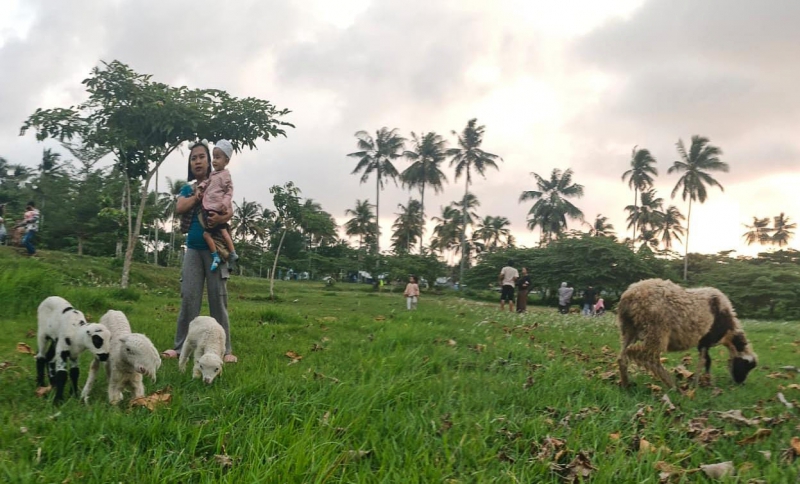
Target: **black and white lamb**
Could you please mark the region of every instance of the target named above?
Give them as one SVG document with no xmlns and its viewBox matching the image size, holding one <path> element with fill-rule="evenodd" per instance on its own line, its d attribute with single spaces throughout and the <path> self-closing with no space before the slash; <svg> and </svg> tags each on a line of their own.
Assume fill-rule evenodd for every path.
<svg viewBox="0 0 800 484">
<path fill-rule="evenodd" d="M 650 279 L 631 284 L 622 296 L 617 309 L 618 320 L 621 334 L 621 350 L 618 361 L 622 387 L 629 384 L 627 368 L 629 359 L 647 368 L 669 386 L 674 387 L 674 380 L 660 362 L 662 352 L 683 351 L 697 346 L 699 353 L 697 376 L 704 365 L 706 374 L 710 371 L 711 363 L 709 348 L 722 343 L 730 351 L 729 370 L 735 383 L 743 383 L 752 369 L 757 365 L 757 358 L 748 341 L 729 299 L 720 290 L 709 287 L 686 289 L 669 281 L 658 279 Z"/>
<path fill-rule="evenodd" d="M 199 316 L 190 323 L 187 337 L 184 343 L 179 360 L 179 370 L 184 373 L 190 353 L 194 352 L 193 378 L 201 377 L 206 384 L 211 384 L 216 377 L 221 373 L 222 369 L 226 338 L 225 332 L 221 325 L 212 317 L 204 316 Z"/>
<path fill-rule="evenodd" d="M 89 350 L 99 361 L 104 361 L 108 358 L 110 333 L 106 327 L 96 323 L 88 324 L 83 313 L 75 308 L 66 300 L 57 296 L 52 296 L 45 299 L 38 307 L 38 351 L 36 356 L 37 376 L 37 385 L 41 387 L 45 386 L 44 374 L 47 367 L 51 385 L 55 387 L 55 403 L 63 402 L 68 370 L 73 394 L 78 396 L 78 381 L 80 370 L 78 364 L 78 357 L 84 351 Z"/>
<path fill-rule="evenodd" d="M 105 364 L 108 381 L 108 395 L 109 401 L 113 406 L 123 399 L 123 390 L 127 388 L 131 390 L 134 398 L 143 397 L 145 393 L 143 381 L 143 375 L 148 375 L 155 382 L 156 372 L 162 363 L 159 353 L 148 337 L 143 334 L 131 332 L 130 324 L 124 313 L 114 310 L 109 310 L 100 320 L 100 324 L 108 328 L 111 335 L 109 356 Z M 88 398 L 102 362 L 94 360 L 91 365 L 87 379 L 81 395 L 82 399 L 88 403 Z"/>
</svg>

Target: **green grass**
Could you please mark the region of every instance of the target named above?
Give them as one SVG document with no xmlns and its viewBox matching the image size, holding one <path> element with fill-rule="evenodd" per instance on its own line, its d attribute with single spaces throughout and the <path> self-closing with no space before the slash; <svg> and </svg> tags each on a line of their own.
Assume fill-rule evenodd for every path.
<svg viewBox="0 0 800 484">
<path fill-rule="evenodd" d="M 277 283 L 278 303 L 268 301 L 268 281 L 234 278 L 229 285 L 233 345 L 240 363 L 228 365 L 211 387 L 178 372 L 176 360 L 164 360 L 157 382 L 145 381 L 148 392 L 169 389 L 173 401 L 154 410 L 107 405 L 104 375 L 99 378 L 88 407 L 72 397 L 60 407 L 34 395 L 35 364 L 31 356 L 16 352 L 15 345 L 23 341 L 35 349 L 35 308 L 43 294 L 36 292 L 36 303 L 21 302 L 19 312 L 0 312 L 0 383 L 0 480 L 7 482 L 338 482 L 562 482 L 550 465 L 560 449 L 559 463 L 566 465 L 583 451 L 593 464 L 592 482 L 659 482 L 655 462 L 663 461 L 688 469 L 729 460 L 737 467 L 736 483 L 758 478 L 770 482 L 789 482 L 798 478 L 798 463 L 783 463 L 780 455 L 800 433 L 797 409 L 788 409 L 775 398 L 781 390 L 788 400 L 800 401 L 800 390 L 788 387 L 797 380 L 767 378 L 782 366 L 800 363 L 797 322 L 743 322 L 761 363 L 743 386 L 735 386 L 725 372 L 725 350 L 714 348 L 713 388 L 699 387 L 692 399 L 673 390 L 667 393 L 676 408 L 671 411 L 649 384 L 656 383 L 647 373 L 634 373 L 635 388 L 622 391 L 606 373 L 614 371 L 618 339 L 612 315 L 591 320 L 537 308 L 523 317 L 498 312 L 494 304 L 423 295 L 417 312 L 406 312 L 400 293 L 372 293 L 344 283 L 329 291 L 320 283 Z M 178 270 L 135 265 L 135 289 L 122 291 L 109 285 L 118 270 L 108 261 L 76 257 L 79 267 L 66 267 L 61 255 L 45 252 L 39 260 L 26 260 L 0 250 L 0 270 L 33 268 L 53 275 L 51 288 L 97 319 L 109 308 L 125 310 L 135 331 L 147 333 L 160 350 L 171 346 L 179 303 Z M 754 444 L 736 444 L 757 429 L 724 421 L 717 412 L 740 409 L 746 417 L 773 417 L 770 435 Z M 701 417 L 724 433 L 713 443 L 698 443 L 686 432 L 689 420 Z M 564 447 L 550 453 L 542 446 L 547 436 L 564 441 Z M 646 439 L 658 452 L 637 453 L 635 440 Z M 668 354 L 668 368 L 677 365 L 688 354 Z M 287 350 L 304 356 L 300 362 L 291 365 Z M 682 482 L 705 481 L 699 474 L 686 474 Z M 0 303 L 14 291 L 0 284 Z M 88 367 L 89 355 L 83 355 L 81 385 Z M 97 276 L 94 285 L 85 274 L 89 269 Z M 758 451 L 771 451 L 770 460 Z"/>
</svg>

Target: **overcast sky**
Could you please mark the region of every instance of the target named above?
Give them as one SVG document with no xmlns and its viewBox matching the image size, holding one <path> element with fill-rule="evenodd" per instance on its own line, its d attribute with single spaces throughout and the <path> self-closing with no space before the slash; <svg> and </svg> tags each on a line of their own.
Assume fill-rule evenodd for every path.
<svg viewBox="0 0 800 484">
<path fill-rule="evenodd" d="M 521 191 L 536 188 L 530 171 L 546 176 L 555 168 L 573 168 L 575 180 L 585 186 L 585 196 L 576 202 L 589 221 L 602 212 L 625 237 L 625 206 L 632 203 L 633 194 L 621 180 L 634 145 L 651 150 L 658 161 L 658 195 L 686 212 L 686 203 L 668 196 L 678 177 L 665 173 L 676 159 L 675 141 L 700 133 L 721 149 L 732 171 L 715 175 L 726 191 L 712 190 L 705 205 L 693 205 L 691 251 L 709 252 L 734 249 L 748 255 L 759 249 L 742 246 L 743 223 L 784 212 L 794 221 L 800 220 L 800 31 L 800 2 L 793 0 L 615 0 L 599 1 L 339 0 L 281 0 L 211 1 L 0 0 L 0 155 L 10 162 L 36 166 L 47 143 L 37 143 L 32 133 L 19 137 L 20 124 L 37 108 L 66 107 L 86 99 L 80 82 L 100 60 L 119 60 L 163 83 L 223 89 L 238 97 L 256 96 L 293 111 L 286 119 L 298 126 L 282 138 L 235 156 L 230 165 L 237 202 L 245 198 L 270 206 L 269 186 L 292 180 L 342 223 L 356 199 L 375 198 L 374 180 L 362 185 L 351 172 L 356 162 L 345 155 L 356 150 L 354 132 L 387 126 L 403 133 L 435 131 L 455 143 L 451 130 L 461 131 L 471 117 L 487 127 L 483 148 L 504 158 L 499 171 L 490 171 L 471 188 L 481 201 L 479 214 L 508 216 L 520 244 L 532 246 L 539 237 L 525 228 L 529 204 L 517 204 Z M 390 184 L 381 195 L 382 246 L 386 247 L 398 203 L 407 203 L 409 192 Z M 429 216 L 463 195 L 463 180 L 455 181 L 448 167 L 449 184 L 442 195 L 425 194 Z M 183 178 L 186 173 L 185 152 L 166 161 L 160 177 Z M 789 246 L 800 249 L 797 238 Z"/>
</svg>

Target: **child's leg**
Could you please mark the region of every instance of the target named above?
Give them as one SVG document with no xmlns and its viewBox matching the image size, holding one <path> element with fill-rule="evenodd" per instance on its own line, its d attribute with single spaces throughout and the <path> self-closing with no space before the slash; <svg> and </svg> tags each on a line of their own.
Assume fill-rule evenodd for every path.
<svg viewBox="0 0 800 484">
<path fill-rule="evenodd" d="M 227 229 L 223 228 L 224 229 L 220 229 L 220 231 L 224 239 L 229 252 L 231 253 L 235 253 L 235 249 L 233 241 L 229 232 Z"/>
<path fill-rule="evenodd" d="M 210 268 L 212 272 L 217 270 L 218 267 L 222 262 L 219 256 L 216 248 L 216 244 L 213 239 L 211 232 L 206 230 L 203 234 L 203 238 L 208 246 L 211 253 L 212 261 Z"/>
<path fill-rule="evenodd" d="M 411 310 L 412 306 L 412 297 L 408 296 L 410 297 L 407 297 L 407 310 Z"/>
</svg>

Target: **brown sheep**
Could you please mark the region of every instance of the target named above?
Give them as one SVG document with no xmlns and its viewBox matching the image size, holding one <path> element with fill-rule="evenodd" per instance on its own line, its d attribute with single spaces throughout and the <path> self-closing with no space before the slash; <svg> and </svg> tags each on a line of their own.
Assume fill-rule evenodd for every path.
<svg viewBox="0 0 800 484">
<path fill-rule="evenodd" d="M 618 361 L 622 387 L 629 386 L 627 367 L 629 358 L 651 371 L 670 387 L 674 387 L 674 380 L 660 362 L 662 352 L 684 351 L 696 346 L 700 352 L 696 378 L 704 364 L 706 374 L 710 371 L 711 361 L 708 349 L 718 344 L 724 344 L 730 352 L 729 370 L 735 383 L 743 383 L 749 373 L 757 364 L 757 357 L 749 344 L 728 298 L 719 290 L 710 287 L 685 289 L 669 281 L 658 279 L 649 279 L 632 284 L 623 294 L 618 305 L 617 314 L 621 335 L 621 350 Z"/>
</svg>

